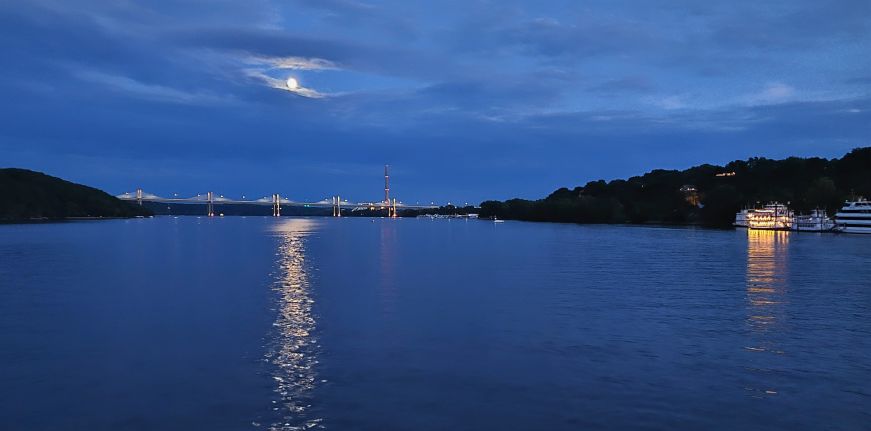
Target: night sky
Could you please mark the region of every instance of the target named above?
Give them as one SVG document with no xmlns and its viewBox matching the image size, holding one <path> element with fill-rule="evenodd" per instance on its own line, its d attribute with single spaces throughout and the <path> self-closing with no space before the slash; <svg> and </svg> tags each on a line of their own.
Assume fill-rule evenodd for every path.
<svg viewBox="0 0 871 431">
<path fill-rule="evenodd" d="M 266 196 L 276 192 L 294 199 L 319 199 L 337 194 L 352 200 L 380 200 L 383 164 L 391 164 L 394 195 L 407 202 L 478 202 L 488 198 L 541 197 L 559 187 L 641 174 L 653 168 L 680 168 L 758 156 L 778 158 L 792 155 L 838 157 L 855 147 L 871 145 L 871 1 L 670 1 L 648 2 L 592 1 L 471 1 L 239 0 L 235 1 L 7 0 L 0 2 L 0 165 L 30 168 L 118 193 L 140 188 L 162 195 L 193 195 L 211 190 L 228 195 Z"/>
</svg>

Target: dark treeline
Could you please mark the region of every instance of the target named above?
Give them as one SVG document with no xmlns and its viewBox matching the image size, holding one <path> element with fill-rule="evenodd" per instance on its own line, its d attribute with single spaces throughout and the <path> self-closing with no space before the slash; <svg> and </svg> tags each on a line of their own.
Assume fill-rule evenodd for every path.
<svg viewBox="0 0 871 431">
<path fill-rule="evenodd" d="M 447 216 L 452 215 L 465 215 L 478 213 L 479 209 L 473 206 L 465 206 L 445 205 L 437 208 L 425 209 L 407 209 L 398 211 L 398 215 L 402 217 L 416 217 L 420 215 L 443 215 Z"/>
<path fill-rule="evenodd" d="M 446 205 L 435 208 L 417 209 L 403 209 L 400 206 L 396 214 L 400 217 L 416 217 L 420 215 L 466 215 L 472 213 L 477 213 L 478 208 L 471 206 L 460 207 L 453 205 Z M 365 209 L 349 210 L 343 209 L 342 214 L 346 216 L 369 217 L 388 217 L 388 211 L 383 208 Z"/>
<path fill-rule="evenodd" d="M 746 206 L 755 206 L 772 201 L 787 203 L 795 210 L 801 212 L 817 208 L 827 209 L 831 214 L 840 207 L 844 200 L 857 196 L 871 197 L 871 146 L 854 150 L 839 159 L 805 158 L 792 157 L 782 160 L 755 158 L 744 161 L 733 161 L 725 166 L 703 165 L 684 170 L 657 170 L 625 180 L 593 181 L 575 189 L 562 188 L 539 200 L 512 199 L 505 201 L 486 201 L 481 204 L 480 216 L 522 220 L 591 223 L 645 223 L 700 224 L 712 226 L 727 226 L 732 223 L 736 212 Z"/>
<path fill-rule="evenodd" d="M 36 219 L 56 219 L 90 217 L 129 217 L 150 215 L 151 211 L 120 200 L 100 190 L 70 182 L 41 173 L 23 169 L 8 168 L 0 170 L 0 221 L 18 221 Z"/>
</svg>

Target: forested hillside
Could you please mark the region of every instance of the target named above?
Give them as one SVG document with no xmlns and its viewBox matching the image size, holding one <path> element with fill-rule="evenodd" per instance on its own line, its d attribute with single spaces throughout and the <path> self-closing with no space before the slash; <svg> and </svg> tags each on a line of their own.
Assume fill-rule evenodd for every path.
<svg viewBox="0 0 871 431">
<path fill-rule="evenodd" d="M 15 221 L 35 219 L 58 219 L 84 217 L 129 217 L 152 214 L 147 209 L 122 201 L 100 190 L 70 182 L 41 173 L 23 169 L 8 168 L 0 170 L 0 221 Z"/>
<path fill-rule="evenodd" d="M 798 212 L 822 207 L 832 213 L 847 199 L 857 196 L 871 197 L 871 146 L 854 150 L 839 159 L 805 158 L 792 157 L 782 160 L 755 158 L 744 161 L 733 161 L 725 166 L 703 165 L 683 170 L 657 170 L 625 180 L 603 181 L 592 181 L 581 187 L 558 189 L 545 198 L 538 200 L 513 199 L 506 201 L 486 201 L 481 204 L 481 216 L 534 221 L 549 221 L 591 223 L 655 223 L 700 224 L 715 226 L 728 226 L 734 219 L 735 212 L 746 206 L 755 206 L 771 201 L 787 203 Z"/>
</svg>

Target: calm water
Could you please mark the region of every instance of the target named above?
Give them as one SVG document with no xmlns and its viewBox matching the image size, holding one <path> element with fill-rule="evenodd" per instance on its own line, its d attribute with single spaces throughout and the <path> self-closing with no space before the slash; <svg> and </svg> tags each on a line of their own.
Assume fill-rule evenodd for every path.
<svg viewBox="0 0 871 431">
<path fill-rule="evenodd" d="M 234 430 L 322 428 L 338 430 L 785 429 L 868 430 L 871 417 L 871 238 L 839 235 L 468 221 L 258 218 L 161 218 L 141 220 L 0 226 L 0 429 L 21 430 Z"/>
</svg>

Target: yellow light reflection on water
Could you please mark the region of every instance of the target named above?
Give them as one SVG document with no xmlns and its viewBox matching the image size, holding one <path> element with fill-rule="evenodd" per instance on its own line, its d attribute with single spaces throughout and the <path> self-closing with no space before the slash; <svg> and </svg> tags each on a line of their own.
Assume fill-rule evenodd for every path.
<svg viewBox="0 0 871 431">
<path fill-rule="evenodd" d="M 267 353 L 267 360 L 278 368 L 272 378 L 277 382 L 275 391 L 280 397 L 280 406 L 274 407 L 277 411 L 283 408 L 281 420 L 270 427 L 271 430 L 289 430 L 315 427 L 320 423 L 321 419 L 307 417 L 307 410 L 310 406 L 307 399 L 317 383 L 317 376 L 314 368 L 317 363 L 317 341 L 312 334 L 316 323 L 312 315 L 313 300 L 310 291 L 310 282 L 305 252 L 306 238 L 318 227 L 315 221 L 304 219 L 290 219 L 281 222 L 272 229 L 281 239 L 277 255 L 279 271 L 274 288 L 279 296 L 277 307 L 278 314 L 273 326 L 278 330 L 276 342 Z"/>
<path fill-rule="evenodd" d="M 779 355 L 784 353 L 775 342 L 773 334 L 777 331 L 781 330 L 787 290 L 789 231 L 759 230 L 747 229 L 746 295 L 748 303 L 747 312 L 747 321 L 750 331 L 748 342 L 744 347 L 745 351 L 763 354 L 774 354 Z M 756 396 L 775 395 L 777 391 L 769 387 L 758 387 L 755 383 L 744 388 Z M 772 370 L 756 367 L 748 367 L 753 373 L 761 373 L 758 380 L 763 383 Z"/>
<path fill-rule="evenodd" d="M 786 257 L 790 233 L 786 231 L 760 230 L 748 229 L 747 269 L 746 273 L 747 287 L 747 298 L 753 306 L 779 305 L 785 286 L 785 279 L 787 262 Z M 774 316 L 764 314 L 770 310 L 762 308 L 752 315 L 751 319 L 763 322 L 773 320 Z"/>
</svg>

